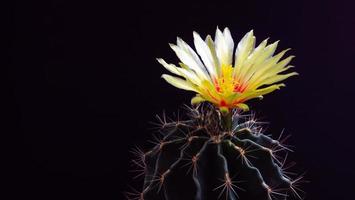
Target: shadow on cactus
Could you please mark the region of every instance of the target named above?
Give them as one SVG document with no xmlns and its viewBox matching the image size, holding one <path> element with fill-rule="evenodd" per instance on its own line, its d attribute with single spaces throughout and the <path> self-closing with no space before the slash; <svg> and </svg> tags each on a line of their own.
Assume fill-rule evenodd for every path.
<svg viewBox="0 0 355 200">
<path fill-rule="evenodd" d="M 205 41 L 194 31 L 194 43 L 198 56 L 192 48 L 179 38 L 176 45 L 170 45 L 181 61 L 180 67 L 167 63 L 162 59 L 157 59 L 164 67 L 174 74 L 183 78 L 167 75 L 161 76 L 170 84 L 181 89 L 193 91 L 197 93 L 191 102 L 193 106 L 186 109 L 187 119 L 167 120 L 165 115 L 158 117 L 159 125 L 159 135 L 154 137 L 154 147 L 146 152 L 138 148 L 132 150 L 136 156 L 132 163 L 136 166 L 134 171 L 138 172 L 137 177 L 144 177 L 144 183 L 142 189 L 126 193 L 127 199 L 142 200 L 212 200 L 220 199 L 233 200 L 267 200 L 295 198 L 302 198 L 303 191 L 298 187 L 304 177 L 287 171 L 295 164 L 287 162 L 288 153 L 292 151 L 284 142 L 288 138 L 281 134 L 278 139 L 273 139 L 263 133 L 263 123 L 256 120 L 254 115 L 246 112 L 250 107 L 244 102 L 254 98 L 259 98 L 285 85 L 281 81 L 298 73 L 293 72 L 284 74 L 280 74 L 292 67 L 288 65 L 293 56 L 281 59 L 287 50 L 282 51 L 273 57 L 278 42 L 267 45 L 267 39 L 255 48 L 255 38 L 252 31 L 246 34 L 236 47 L 234 63 L 233 59 L 234 43 L 227 27 L 222 33 L 217 27 L 215 42 L 208 35 Z"/>
</svg>

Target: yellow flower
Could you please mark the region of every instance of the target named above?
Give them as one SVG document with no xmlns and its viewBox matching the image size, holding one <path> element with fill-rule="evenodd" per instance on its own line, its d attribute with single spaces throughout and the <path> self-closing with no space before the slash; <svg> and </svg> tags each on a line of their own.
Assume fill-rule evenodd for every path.
<svg viewBox="0 0 355 200">
<path fill-rule="evenodd" d="M 177 44 L 169 44 L 180 60 L 179 67 L 173 64 L 169 64 L 160 58 L 157 59 L 167 70 L 181 78 L 174 76 L 163 74 L 162 76 L 167 82 L 176 87 L 182 89 L 197 92 L 196 96 L 191 101 L 193 105 L 205 101 L 209 101 L 221 109 L 225 110 L 233 108 L 240 108 L 248 111 L 248 107 L 245 102 L 254 98 L 262 98 L 262 96 L 275 90 L 285 85 L 279 82 L 289 77 L 298 74 L 295 72 L 280 74 L 293 66 L 288 65 L 294 56 L 289 56 L 283 60 L 282 58 L 289 49 L 284 50 L 274 56 L 278 41 L 268 45 L 267 39 L 263 41 L 255 48 L 255 38 L 252 31 L 248 32 L 241 40 L 238 44 L 234 54 L 234 43 L 229 29 L 225 28 L 223 32 L 217 28 L 214 42 L 209 34 L 204 41 L 198 33 L 194 32 L 193 35 L 196 52 L 186 43 L 181 39 L 177 37 Z"/>
</svg>

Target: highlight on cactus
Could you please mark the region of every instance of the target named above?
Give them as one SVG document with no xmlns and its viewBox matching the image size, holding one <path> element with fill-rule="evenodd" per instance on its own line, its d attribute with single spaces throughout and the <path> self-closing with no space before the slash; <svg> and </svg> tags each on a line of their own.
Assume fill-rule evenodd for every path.
<svg viewBox="0 0 355 200">
<path fill-rule="evenodd" d="M 281 133 L 278 138 L 274 139 L 265 132 L 265 122 L 258 121 L 253 112 L 247 112 L 249 108 L 247 101 L 256 98 L 261 98 L 265 95 L 285 86 L 281 81 L 298 74 L 294 72 L 285 72 L 293 67 L 289 64 L 294 56 L 283 57 L 289 49 L 284 50 L 274 55 L 278 42 L 267 44 L 267 39 L 256 45 L 253 31 L 248 32 L 235 47 L 230 31 L 227 27 L 222 31 L 217 28 L 214 41 L 209 34 L 204 41 L 198 33 L 193 33 L 195 50 L 181 39 L 177 37 L 177 44 L 169 44 L 180 60 L 179 66 L 171 64 L 160 58 L 156 59 L 173 75 L 163 74 L 162 78 L 175 87 L 197 93 L 191 100 L 192 106 L 186 106 L 185 113 L 186 117 L 182 120 L 179 115 L 176 120 L 172 120 L 164 115 L 157 117 L 158 134 L 154 136 L 153 147 L 147 151 L 137 148 L 132 151 L 136 157 L 132 162 L 134 166 L 135 179 L 144 178 L 142 188 L 125 193 L 128 200 L 214 200 L 218 199 L 235 200 L 264 200 L 287 199 L 302 199 L 304 193 L 300 186 L 303 181 L 303 175 L 298 176 L 289 170 L 296 163 L 287 161 L 288 155 L 292 150 L 290 146 L 285 143 L 288 138 Z"/>
</svg>

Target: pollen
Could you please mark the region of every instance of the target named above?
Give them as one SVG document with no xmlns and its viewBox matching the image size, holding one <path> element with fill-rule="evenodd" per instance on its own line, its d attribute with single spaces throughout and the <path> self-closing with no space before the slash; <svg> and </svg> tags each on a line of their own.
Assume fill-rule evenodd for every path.
<svg viewBox="0 0 355 200">
<path fill-rule="evenodd" d="M 237 82 L 233 76 L 234 67 L 233 69 L 232 65 L 222 65 L 221 70 L 221 75 L 217 78 L 216 78 L 214 83 L 217 92 L 224 95 L 228 95 L 232 94 L 239 85 L 238 80 Z"/>
</svg>

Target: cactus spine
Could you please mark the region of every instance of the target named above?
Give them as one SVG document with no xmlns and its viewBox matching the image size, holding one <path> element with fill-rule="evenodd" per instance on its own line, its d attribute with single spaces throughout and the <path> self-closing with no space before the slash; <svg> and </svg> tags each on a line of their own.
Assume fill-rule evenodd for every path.
<svg viewBox="0 0 355 200">
<path fill-rule="evenodd" d="M 278 140 L 273 139 L 263 133 L 262 122 L 258 122 L 252 114 L 244 114 L 238 109 L 234 109 L 227 116 L 211 105 L 206 103 L 193 108 L 189 108 L 187 120 L 179 120 L 168 123 L 164 117 L 159 119 L 161 123 L 159 130 L 162 136 L 155 138 L 155 145 L 151 150 L 144 152 L 138 148 L 134 150 L 137 157 L 133 162 L 138 168 L 139 174 L 144 176 L 143 190 L 127 193 L 127 199 L 140 200 L 213 200 L 219 199 L 234 200 L 264 200 L 285 199 L 289 197 L 301 198 L 302 190 L 299 189 L 299 184 L 302 180 L 302 176 L 292 179 L 286 170 L 290 167 L 286 164 L 287 154 L 291 151 L 288 146 L 283 144 L 282 134 Z"/>
</svg>

